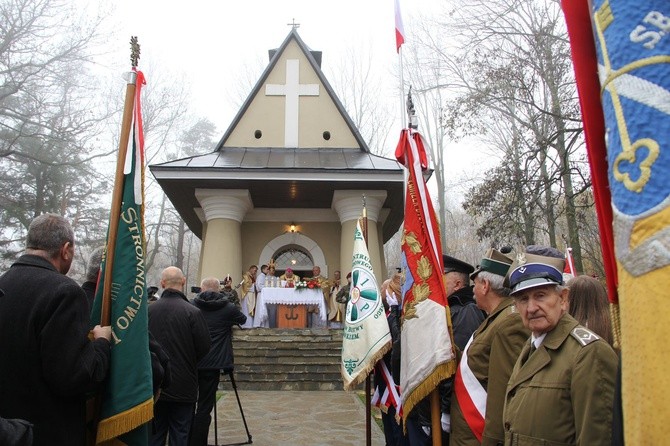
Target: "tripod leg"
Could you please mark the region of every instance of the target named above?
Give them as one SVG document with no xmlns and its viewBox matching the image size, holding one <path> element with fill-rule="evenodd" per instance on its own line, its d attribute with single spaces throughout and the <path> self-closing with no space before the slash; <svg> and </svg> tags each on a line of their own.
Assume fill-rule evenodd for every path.
<svg viewBox="0 0 670 446">
<path fill-rule="evenodd" d="M 252 437 L 249 431 L 248 426 L 246 421 L 241 403 L 237 389 L 236 383 L 234 377 L 233 370 L 227 371 L 230 378 L 232 386 L 235 392 L 236 397 L 244 425 L 248 438 L 248 443 L 251 444 L 252 442 Z"/>
<path fill-rule="evenodd" d="M 216 397 L 216 392 L 215 394 L 214 415 L 214 429 L 215 437 L 214 442 L 215 446 L 218 446 L 218 431 L 217 410 L 217 406 L 218 400 Z"/>
</svg>

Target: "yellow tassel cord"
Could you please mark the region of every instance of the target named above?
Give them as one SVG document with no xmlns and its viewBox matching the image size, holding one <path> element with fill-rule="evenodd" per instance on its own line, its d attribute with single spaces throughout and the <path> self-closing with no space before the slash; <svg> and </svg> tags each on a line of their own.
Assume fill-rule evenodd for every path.
<svg viewBox="0 0 670 446">
<path fill-rule="evenodd" d="M 101 420 L 98 426 L 96 444 L 103 443 L 127 432 L 149 421 L 153 418 L 153 397 L 146 401 L 132 408 L 106 419 Z"/>
<path fill-rule="evenodd" d="M 619 303 L 610 303 L 609 309 L 610 309 L 611 324 L 611 328 L 613 336 L 613 348 L 620 350 L 621 348 L 621 325 Z"/>
<path fill-rule="evenodd" d="M 391 350 L 392 345 L 391 341 L 387 342 L 372 358 L 368 360 L 366 367 L 355 377 L 347 385 L 346 381 L 344 385 L 344 390 L 349 392 L 352 388 L 365 381 L 365 379 L 370 373 L 373 369 L 376 363 L 383 358 L 386 353 Z M 340 369 L 344 379 L 345 375 L 346 376 L 343 368 Z"/>
</svg>

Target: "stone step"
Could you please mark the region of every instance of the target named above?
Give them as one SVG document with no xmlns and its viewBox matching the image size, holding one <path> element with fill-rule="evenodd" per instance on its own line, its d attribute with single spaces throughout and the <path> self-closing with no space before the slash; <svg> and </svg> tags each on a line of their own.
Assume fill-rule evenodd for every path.
<svg viewBox="0 0 670 446">
<path fill-rule="evenodd" d="M 256 328 L 241 330 L 236 328 L 233 332 L 233 342 L 235 357 L 235 377 L 239 388 L 248 390 L 342 390 L 342 381 L 340 370 L 342 331 L 325 329 L 274 329 Z"/>
</svg>

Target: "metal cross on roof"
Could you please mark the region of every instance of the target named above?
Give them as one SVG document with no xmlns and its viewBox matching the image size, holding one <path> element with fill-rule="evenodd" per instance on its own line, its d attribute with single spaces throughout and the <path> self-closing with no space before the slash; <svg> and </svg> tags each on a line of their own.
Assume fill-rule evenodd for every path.
<svg viewBox="0 0 670 446">
<path fill-rule="evenodd" d="M 300 27 L 300 24 L 295 22 L 295 20 L 296 19 L 292 18 L 292 23 L 288 23 L 287 26 L 292 26 L 292 29 L 296 29 Z"/>
</svg>

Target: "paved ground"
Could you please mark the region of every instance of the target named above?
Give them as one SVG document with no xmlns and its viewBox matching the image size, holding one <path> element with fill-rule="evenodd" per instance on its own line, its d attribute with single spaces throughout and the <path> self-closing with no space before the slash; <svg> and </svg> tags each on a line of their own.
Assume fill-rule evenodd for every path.
<svg viewBox="0 0 670 446">
<path fill-rule="evenodd" d="M 262 446 L 365 446 L 365 410 L 364 405 L 355 392 L 333 391 L 238 391 L 244 413 L 254 445 Z M 218 445 L 247 442 L 247 436 L 234 393 L 229 385 L 225 385 L 223 394 L 217 403 L 218 431 Z M 371 429 L 372 446 L 381 446 L 385 444 L 383 434 L 373 417 Z M 209 441 L 210 445 L 215 445 L 214 424 L 212 421 Z"/>
</svg>

